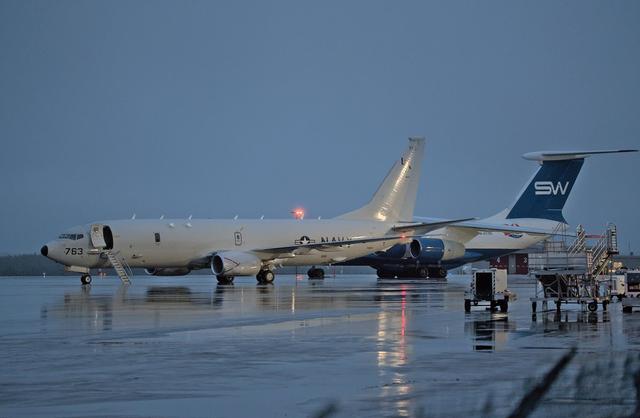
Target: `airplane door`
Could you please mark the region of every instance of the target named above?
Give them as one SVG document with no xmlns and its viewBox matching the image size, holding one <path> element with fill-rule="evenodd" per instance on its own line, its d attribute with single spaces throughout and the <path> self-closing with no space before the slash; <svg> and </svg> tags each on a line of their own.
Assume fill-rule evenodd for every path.
<svg viewBox="0 0 640 418">
<path fill-rule="evenodd" d="M 100 248 L 101 249 L 106 247 L 107 245 L 105 241 L 104 234 L 104 226 L 101 224 L 92 224 L 91 227 L 90 236 L 92 245 L 96 248 Z"/>
</svg>

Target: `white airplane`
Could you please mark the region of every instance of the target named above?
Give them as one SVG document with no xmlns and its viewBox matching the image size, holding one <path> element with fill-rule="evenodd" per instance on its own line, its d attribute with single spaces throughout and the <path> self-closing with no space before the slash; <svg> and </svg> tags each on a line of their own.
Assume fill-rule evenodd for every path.
<svg viewBox="0 0 640 418">
<path fill-rule="evenodd" d="M 532 178 L 527 182 L 512 206 L 486 219 L 461 222 L 432 231 L 425 236 L 414 240 L 409 244 L 398 244 L 387 251 L 371 254 L 365 257 L 350 260 L 339 264 L 350 265 L 366 265 L 375 268 L 380 278 L 408 277 L 430 277 L 441 278 L 446 277 L 448 270 L 468 263 L 505 255 L 528 248 L 554 234 L 566 229 L 567 224 L 562 211 L 574 185 L 585 159 L 591 155 L 630 152 L 637 152 L 637 150 L 600 150 L 598 151 L 549 151 L 526 153 L 523 158 L 539 162 L 540 166 Z M 438 222 L 436 218 L 423 218 L 417 217 L 413 220 L 425 222 Z"/>
<path fill-rule="evenodd" d="M 424 146 L 424 138 L 410 138 L 407 150 L 395 163 L 369 203 L 358 209 L 333 219 L 311 220 L 282 219 L 278 220 L 162 219 L 139 219 L 104 221 L 72 228 L 41 248 L 42 255 L 66 266 L 67 271 L 81 273 L 81 283 L 87 284 L 91 282 L 90 269 L 114 267 L 123 281 L 129 281 L 124 266 L 145 268 L 148 274 L 162 276 L 184 275 L 195 269 L 210 268 L 220 283 L 231 283 L 235 276 L 255 276 L 260 283 L 272 282 L 275 277 L 274 270 L 279 266 L 326 265 L 386 250 L 398 243 L 410 241 L 412 236 L 419 235 L 462 220 L 450 220 L 430 222 L 412 222 Z"/>
</svg>

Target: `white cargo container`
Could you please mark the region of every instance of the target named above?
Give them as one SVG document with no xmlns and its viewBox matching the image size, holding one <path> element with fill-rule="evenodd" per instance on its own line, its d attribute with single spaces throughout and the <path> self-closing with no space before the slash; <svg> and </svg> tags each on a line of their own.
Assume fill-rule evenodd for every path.
<svg viewBox="0 0 640 418">
<path fill-rule="evenodd" d="M 632 312 L 633 308 L 640 308 L 640 270 L 633 270 L 625 272 L 625 278 L 626 292 L 625 296 L 622 300 L 623 312 L 628 313 Z"/>
<path fill-rule="evenodd" d="M 622 300 L 626 295 L 626 279 L 625 274 L 613 274 L 608 279 L 610 294 L 611 297 L 617 296 L 618 300 Z"/>
<path fill-rule="evenodd" d="M 488 302 L 492 311 L 498 306 L 502 312 L 507 312 L 509 300 L 514 299 L 514 295 L 507 289 L 507 270 L 493 268 L 489 269 L 474 270 L 469 289 L 465 293 L 465 311 L 470 312 L 472 305 L 477 306 L 482 302 Z"/>
</svg>

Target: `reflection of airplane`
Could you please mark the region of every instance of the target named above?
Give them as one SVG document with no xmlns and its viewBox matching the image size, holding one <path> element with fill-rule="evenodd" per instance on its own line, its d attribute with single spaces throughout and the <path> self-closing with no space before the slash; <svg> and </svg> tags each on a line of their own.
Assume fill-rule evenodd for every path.
<svg viewBox="0 0 640 418">
<path fill-rule="evenodd" d="M 409 235 L 422 234 L 456 221 L 413 222 L 413 213 L 419 180 L 424 143 L 423 138 L 411 138 L 404 154 L 397 160 L 369 203 L 362 207 L 333 219 L 301 220 L 212 220 L 208 219 L 192 220 L 163 219 L 157 220 L 123 220 L 102 222 L 71 229 L 41 248 L 42 254 L 66 266 L 68 270 L 82 273 L 82 283 L 90 282 L 89 269 L 114 266 L 118 272 L 120 264 L 145 268 L 152 275 L 184 275 L 195 269 L 210 268 L 221 283 L 230 282 L 234 276 L 255 275 L 259 282 L 273 282 L 275 266 L 325 265 L 387 249 L 399 242 L 407 242 Z M 120 274 L 125 279 L 126 274 L 123 268 Z"/>
<path fill-rule="evenodd" d="M 605 151 L 538 152 L 525 154 L 523 158 L 540 162 L 540 167 L 511 207 L 491 217 L 482 220 L 461 222 L 438 229 L 421 238 L 414 240 L 409 244 L 398 244 L 386 251 L 382 251 L 342 263 L 346 265 L 367 265 L 376 269 L 380 278 L 405 277 L 446 277 L 447 270 L 472 262 L 505 255 L 531 246 L 545 239 L 561 225 L 566 223 L 562 210 L 583 164 L 585 158 L 595 154 L 630 152 L 637 150 L 610 150 Z M 434 218 L 415 218 L 419 221 L 436 222 Z"/>
<path fill-rule="evenodd" d="M 508 334 L 516 331 L 516 326 L 514 322 L 510 322 L 507 315 L 501 314 L 487 314 L 491 316 L 487 320 L 485 314 L 480 314 L 482 319 L 465 322 L 465 333 L 471 336 L 474 342 L 474 351 L 492 351 L 501 349 L 507 343 Z"/>
<path fill-rule="evenodd" d="M 211 311 L 241 312 L 245 315 L 255 311 L 261 319 L 265 312 L 282 311 L 294 312 L 340 310 L 359 303 L 378 303 L 369 293 L 361 295 L 355 292 L 345 292 L 333 289 L 329 290 L 325 289 L 316 281 L 310 281 L 308 286 L 300 287 L 286 283 L 279 286 L 266 284 L 253 287 L 240 287 L 218 284 L 212 289 L 202 289 L 198 286 L 183 286 L 155 285 L 147 287 L 143 293 L 129 292 L 130 286 L 121 285 L 115 294 L 97 292 L 95 286 L 82 286 L 80 291 L 65 294 L 61 304 L 47 307 L 44 311 L 50 316 L 60 312 L 67 318 L 74 317 L 95 319 L 106 318 L 110 321 L 114 315 L 135 318 L 133 322 L 156 321 L 157 314 L 164 311 L 170 312 L 179 311 L 181 315 L 170 315 L 164 320 L 169 321 L 178 320 L 186 314 L 210 316 Z"/>
</svg>

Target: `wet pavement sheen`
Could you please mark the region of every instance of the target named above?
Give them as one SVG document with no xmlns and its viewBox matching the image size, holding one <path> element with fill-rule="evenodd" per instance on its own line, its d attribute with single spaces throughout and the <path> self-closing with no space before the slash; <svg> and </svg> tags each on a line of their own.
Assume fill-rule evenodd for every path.
<svg viewBox="0 0 640 418">
<path fill-rule="evenodd" d="M 320 281 L 291 276 L 278 276 L 274 285 L 257 285 L 253 278 L 238 278 L 234 285 L 219 285 L 209 276 L 189 276 L 185 278 L 134 277 L 132 286 L 121 286 L 116 278 L 94 278 L 93 285 L 81 287 L 77 278 L 0 278 L 0 416 L 181 417 L 296 417 L 311 416 L 334 404 L 336 416 L 507 416 L 523 395 L 569 347 L 578 346 L 579 356 L 533 416 L 564 416 L 583 406 L 585 416 L 624 415 L 634 410 L 634 391 L 623 377 L 615 375 L 633 366 L 627 358 L 638 353 L 640 345 L 640 314 L 622 315 L 619 303 L 610 304 L 608 312 L 586 313 L 574 307 L 557 318 L 555 312 L 540 313 L 533 319 L 529 299 L 534 287 L 524 279 L 510 280 L 510 288 L 519 296 L 507 313 L 491 313 L 480 307 L 465 315 L 462 296 L 469 279 L 460 275 L 437 281 L 403 280 L 379 280 L 370 275 L 345 275 Z M 590 380 L 582 374 L 585 364 L 598 364 L 603 358 L 616 388 L 604 382 L 597 393 L 585 395 L 576 388 Z"/>
</svg>

